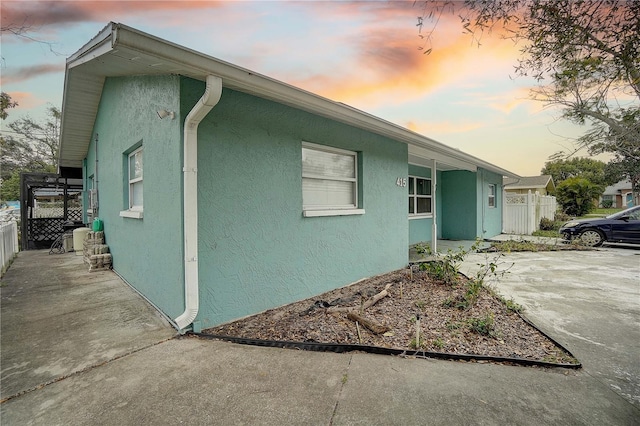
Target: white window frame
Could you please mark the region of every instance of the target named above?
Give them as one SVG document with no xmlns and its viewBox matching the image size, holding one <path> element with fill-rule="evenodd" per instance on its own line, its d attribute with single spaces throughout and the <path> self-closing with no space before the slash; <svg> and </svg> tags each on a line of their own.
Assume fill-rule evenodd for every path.
<svg viewBox="0 0 640 426">
<path fill-rule="evenodd" d="M 134 197 L 134 184 L 143 182 L 144 176 L 144 155 L 142 155 L 142 176 L 131 178 L 131 160 L 136 154 L 144 152 L 142 145 L 128 154 L 127 155 L 127 166 L 126 170 L 127 174 L 128 196 L 128 209 L 120 212 L 121 217 L 140 219 L 143 217 L 143 204 L 139 205 L 134 205 L 133 195 Z M 143 192 L 144 190 L 144 184 L 143 186 Z"/>
<path fill-rule="evenodd" d="M 407 191 L 411 190 L 411 181 L 413 182 L 414 194 L 409 193 L 408 195 L 409 199 L 413 198 L 414 202 L 414 210 L 417 209 L 417 199 L 422 198 L 431 199 L 431 211 L 427 213 L 415 213 L 409 212 L 409 219 L 433 218 L 433 186 L 432 179 L 419 176 L 410 175 L 408 178 L 410 182 L 408 182 Z M 417 179 L 419 179 L 427 181 L 431 190 L 431 195 L 421 195 L 415 194 L 417 186 Z"/>
<path fill-rule="evenodd" d="M 353 196 L 354 203 L 346 205 L 305 205 L 303 200 L 303 217 L 309 217 L 332 216 L 360 215 L 365 213 L 364 209 L 358 209 L 358 187 L 359 183 L 358 156 L 357 152 L 306 142 L 302 142 L 301 151 L 305 149 L 346 156 L 351 158 L 353 162 L 354 172 L 354 178 L 328 176 L 309 173 L 305 173 L 304 168 L 302 171 L 302 182 L 306 179 L 313 179 L 344 182 L 351 182 L 353 185 Z"/>
<path fill-rule="evenodd" d="M 496 208 L 496 204 L 497 186 L 496 184 L 489 184 L 488 187 L 488 207 L 491 208 Z"/>
</svg>

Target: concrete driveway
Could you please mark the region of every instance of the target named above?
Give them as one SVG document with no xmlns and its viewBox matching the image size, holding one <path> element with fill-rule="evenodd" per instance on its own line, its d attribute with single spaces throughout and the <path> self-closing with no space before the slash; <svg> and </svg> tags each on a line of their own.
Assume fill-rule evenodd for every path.
<svg viewBox="0 0 640 426">
<path fill-rule="evenodd" d="M 502 271 L 510 267 L 507 274 L 493 284 L 502 295 L 515 301 L 525 307 L 525 315 L 541 329 L 561 343 L 582 362 L 584 372 L 605 385 L 635 406 L 640 408 L 640 251 L 638 247 L 623 247 L 606 246 L 594 251 L 569 251 L 526 253 L 511 253 L 499 258 Z M 462 267 L 462 271 L 473 276 L 479 268 L 478 264 L 495 260 L 495 254 L 475 254 L 468 257 Z"/>
<path fill-rule="evenodd" d="M 1 379 L 3 401 L 0 406 L 0 424 L 15 425 L 237 425 L 250 424 L 367 425 L 374 424 L 397 425 L 449 424 L 458 425 L 639 425 L 637 357 L 638 334 L 637 265 L 628 273 L 624 272 L 638 258 L 633 252 L 606 251 L 595 253 L 566 253 L 512 255 L 519 266 L 500 286 L 528 307 L 530 316 L 577 355 L 586 367 L 582 370 L 546 369 L 482 363 L 470 363 L 385 356 L 359 353 L 337 354 L 245 346 L 187 337 L 171 338 L 176 334 L 158 314 L 112 272 L 89 273 L 74 255 L 49 256 L 44 252 L 22 252 L 3 280 L 0 290 L 2 304 Z M 616 261 L 616 290 L 612 291 L 610 275 L 594 265 Z M 547 262 L 563 266 L 568 274 L 547 274 Z M 570 260 L 581 255 L 580 267 Z M 593 314 L 598 326 L 584 316 Z"/>
</svg>

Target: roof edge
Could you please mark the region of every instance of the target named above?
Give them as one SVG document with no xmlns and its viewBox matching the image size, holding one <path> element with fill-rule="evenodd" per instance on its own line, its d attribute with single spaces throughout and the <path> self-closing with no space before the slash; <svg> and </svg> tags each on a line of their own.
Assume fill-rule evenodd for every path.
<svg viewBox="0 0 640 426">
<path fill-rule="evenodd" d="M 151 55 L 174 63 L 183 64 L 191 70 L 201 70 L 203 74 L 215 74 L 222 78 L 224 87 L 242 91 L 300 109 L 387 137 L 409 145 L 414 145 L 454 159 L 471 163 L 486 170 L 506 176 L 516 178 L 521 177 L 512 172 L 401 126 L 355 108 L 235 65 L 143 32 L 120 23 L 110 22 L 93 38 L 67 59 L 63 105 L 62 136 L 64 131 L 64 108 L 70 70 L 77 66 L 95 59 L 108 51 L 120 48 L 126 48 Z M 64 141 L 61 137 L 61 148 Z"/>
</svg>

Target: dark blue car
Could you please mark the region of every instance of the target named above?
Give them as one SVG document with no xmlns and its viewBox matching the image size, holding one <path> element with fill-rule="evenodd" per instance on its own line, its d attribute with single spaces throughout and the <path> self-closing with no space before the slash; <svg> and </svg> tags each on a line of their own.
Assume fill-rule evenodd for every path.
<svg viewBox="0 0 640 426">
<path fill-rule="evenodd" d="M 590 246 L 599 246 L 604 242 L 615 242 L 640 244 L 640 206 L 636 206 L 608 216 L 604 218 L 574 220 L 566 223 L 561 227 L 559 231 L 565 239 L 571 240 L 579 237 L 583 243 Z"/>
</svg>

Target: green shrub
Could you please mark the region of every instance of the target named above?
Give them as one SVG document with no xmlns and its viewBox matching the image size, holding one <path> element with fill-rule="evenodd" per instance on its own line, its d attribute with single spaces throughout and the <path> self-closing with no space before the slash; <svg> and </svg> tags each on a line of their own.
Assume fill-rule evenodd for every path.
<svg viewBox="0 0 640 426">
<path fill-rule="evenodd" d="M 583 216 L 587 214 L 595 208 L 594 201 L 603 191 L 602 187 L 586 179 L 578 177 L 573 177 L 563 181 L 556 187 L 556 197 L 558 202 L 562 207 L 564 212 L 573 216 Z"/>
<path fill-rule="evenodd" d="M 541 218 L 539 226 L 541 230 L 545 231 L 554 230 L 555 228 L 555 223 L 553 220 L 546 218 L 542 217 L 544 218 Z"/>
<path fill-rule="evenodd" d="M 420 254 L 436 257 L 434 261 L 425 262 L 420 265 L 420 269 L 427 272 L 432 279 L 451 285 L 457 283 L 459 279 L 459 268 L 461 263 L 469 252 L 460 247 L 458 251 L 448 250 L 446 254 L 433 252 L 429 246 L 424 246 L 418 245 L 416 248 Z M 480 242 L 476 242 L 469 251 L 476 251 Z"/>
</svg>

